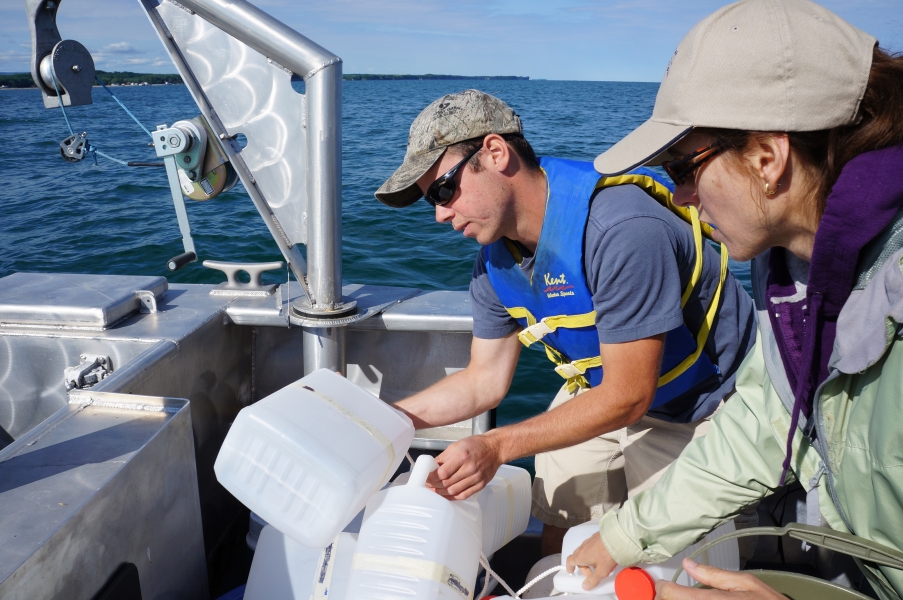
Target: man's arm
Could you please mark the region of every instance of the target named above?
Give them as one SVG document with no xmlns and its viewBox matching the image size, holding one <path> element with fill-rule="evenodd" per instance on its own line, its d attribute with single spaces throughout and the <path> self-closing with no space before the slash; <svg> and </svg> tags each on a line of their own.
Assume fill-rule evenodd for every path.
<svg viewBox="0 0 903 600">
<path fill-rule="evenodd" d="M 648 411 L 656 391 L 666 333 L 634 341 L 615 344 L 599 344 L 604 376 L 600 385 L 549 411 L 520 423 L 495 429 L 482 435 L 469 437 L 452 444 L 437 459 L 441 466 L 430 482 L 443 495 L 457 499 L 464 499 L 477 492 L 490 481 L 501 464 L 523 457 L 571 446 L 637 422 Z"/>
<path fill-rule="evenodd" d="M 415 395 L 395 403 L 394 407 L 409 415 L 417 429 L 447 425 L 471 418 L 497 406 L 504 397 L 510 386 L 518 360 L 521 345 L 516 332 L 497 339 L 473 338 L 469 364 L 465 369 L 446 377 L 427 389 Z"/>
</svg>

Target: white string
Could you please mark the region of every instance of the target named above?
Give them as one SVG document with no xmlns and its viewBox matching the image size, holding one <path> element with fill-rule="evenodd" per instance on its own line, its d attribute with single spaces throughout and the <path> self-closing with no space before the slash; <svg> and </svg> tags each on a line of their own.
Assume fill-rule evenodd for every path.
<svg viewBox="0 0 903 600">
<path fill-rule="evenodd" d="M 494 579 L 487 571 L 484 577 L 484 584 L 482 589 L 480 593 L 476 598 L 476 600 L 481 600 L 487 596 L 489 592 L 490 584 L 491 580 Z"/>
<path fill-rule="evenodd" d="M 515 596 L 516 598 L 520 598 L 521 594 L 525 593 L 529 589 L 538 582 L 546 577 L 563 569 L 566 567 L 559 565 L 545 571 L 526 584 L 519 590 Z"/>
<path fill-rule="evenodd" d="M 516 592 L 490 568 L 487 557 L 481 551 L 480 558 L 480 565 L 486 569 L 486 574 L 482 591 L 476 600 L 481 600 L 488 594 L 490 585 L 490 579 L 495 579 L 508 593 L 513 598 L 519 599 L 523 593 L 527 591 L 537 583 L 552 574 L 565 569 L 562 565 L 555 566 L 547 570 L 535 577 Z"/>
<path fill-rule="evenodd" d="M 507 583 L 503 580 L 491 569 L 487 557 L 481 551 L 480 556 L 480 563 L 486 570 L 486 583 L 484 583 L 484 593 L 488 587 L 488 582 L 490 577 L 495 578 L 512 597 L 517 597 L 516 593 L 512 589 Z M 480 598 L 483 598 L 482 592 Z"/>
<path fill-rule="evenodd" d="M 409 452 L 410 451 L 405 451 L 405 456 L 411 467 L 413 468 L 414 464 L 414 461 Z"/>
</svg>

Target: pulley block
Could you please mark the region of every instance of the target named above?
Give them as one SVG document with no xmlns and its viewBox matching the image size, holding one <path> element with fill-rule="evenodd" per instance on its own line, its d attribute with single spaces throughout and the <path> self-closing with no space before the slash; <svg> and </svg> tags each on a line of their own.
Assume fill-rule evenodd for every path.
<svg viewBox="0 0 903 600">
<path fill-rule="evenodd" d="M 74 134 L 66 138 L 60 142 L 60 154 L 66 160 L 70 162 L 76 162 L 80 161 L 85 157 L 88 147 L 87 132 Z"/>
</svg>

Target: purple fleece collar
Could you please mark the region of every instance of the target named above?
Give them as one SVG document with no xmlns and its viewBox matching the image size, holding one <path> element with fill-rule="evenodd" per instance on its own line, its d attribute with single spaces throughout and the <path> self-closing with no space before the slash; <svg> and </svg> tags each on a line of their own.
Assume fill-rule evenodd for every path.
<svg viewBox="0 0 903 600">
<path fill-rule="evenodd" d="M 766 303 L 784 367 L 794 391 L 794 404 L 786 455 L 781 480 L 782 485 L 790 463 L 793 434 L 797 427 L 800 413 L 811 417 L 815 388 L 828 377 L 827 365 L 831 355 L 836 335 L 837 317 L 855 285 L 860 252 L 891 223 L 903 204 L 903 144 L 858 155 L 844 167 L 827 200 L 826 208 L 817 230 L 810 266 L 806 298 L 796 303 L 772 304 L 771 299 L 793 295 L 793 284 L 786 266 L 785 250 L 772 251 L 766 293 Z"/>
</svg>

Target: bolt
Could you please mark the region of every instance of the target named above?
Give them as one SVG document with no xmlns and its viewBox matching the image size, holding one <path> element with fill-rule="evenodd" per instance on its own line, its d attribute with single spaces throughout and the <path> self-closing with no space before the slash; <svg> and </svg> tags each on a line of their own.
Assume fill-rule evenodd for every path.
<svg viewBox="0 0 903 600">
<path fill-rule="evenodd" d="M 72 71 L 76 73 L 78 73 L 82 70 L 81 69 L 79 65 L 73 65 L 71 68 Z"/>
<path fill-rule="evenodd" d="M 191 180 L 192 180 L 196 179 L 197 175 L 195 171 L 193 169 L 192 171 L 188 171 L 187 174 Z"/>
<path fill-rule="evenodd" d="M 178 147 L 180 144 L 180 140 L 177 135 L 172 135 L 169 140 L 170 145 L 173 147 Z"/>
<path fill-rule="evenodd" d="M 184 156 L 183 158 L 183 162 L 184 162 L 187 164 L 191 162 L 191 158 L 188 156 Z"/>
</svg>

